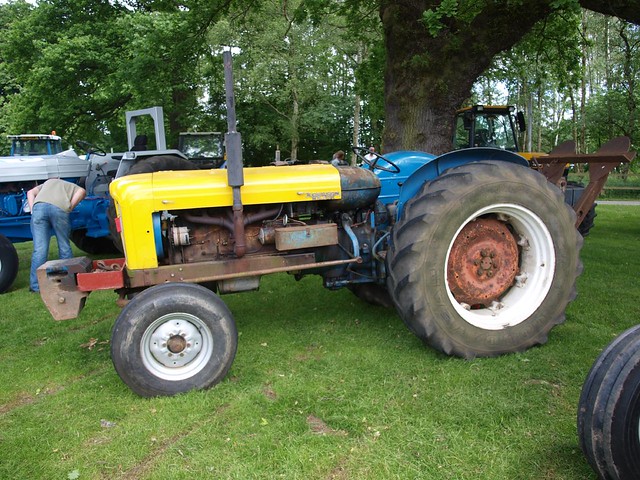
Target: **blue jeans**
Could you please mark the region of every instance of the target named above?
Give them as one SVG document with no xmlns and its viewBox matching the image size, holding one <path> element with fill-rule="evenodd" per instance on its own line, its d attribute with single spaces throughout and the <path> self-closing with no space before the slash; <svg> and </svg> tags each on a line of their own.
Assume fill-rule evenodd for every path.
<svg viewBox="0 0 640 480">
<path fill-rule="evenodd" d="M 36 272 L 38 267 L 44 264 L 47 260 L 51 236 L 55 234 L 57 239 L 59 258 L 62 259 L 72 258 L 73 256 L 69 238 L 71 229 L 70 226 L 69 213 L 64 211 L 53 205 L 42 202 L 34 204 L 31 216 L 31 229 L 33 240 L 33 250 L 30 273 L 30 288 L 35 291 L 39 291 L 39 287 Z"/>
</svg>

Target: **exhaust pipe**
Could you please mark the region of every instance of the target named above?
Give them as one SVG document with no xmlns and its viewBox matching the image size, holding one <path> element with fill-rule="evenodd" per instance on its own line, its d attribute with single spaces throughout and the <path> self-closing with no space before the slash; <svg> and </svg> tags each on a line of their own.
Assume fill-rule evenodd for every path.
<svg viewBox="0 0 640 480">
<path fill-rule="evenodd" d="M 237 126 L 236 117 L 233 79 L 232 60 L 232 55 L 230 50 L 224 50 L 223 55 L 228 131 L 225 135 L 226 148 L 227 154 L 227 171 L 228 185 L 232 188 L 233 202 L 233 219 L 235 242 L 234 252 L 238 258 L 244 257 L 246 250 L 243 207 L 241 197 L 241 188 L 244 184 L 243 171 L 241 134 L 235 130 Z"/>
</svg>

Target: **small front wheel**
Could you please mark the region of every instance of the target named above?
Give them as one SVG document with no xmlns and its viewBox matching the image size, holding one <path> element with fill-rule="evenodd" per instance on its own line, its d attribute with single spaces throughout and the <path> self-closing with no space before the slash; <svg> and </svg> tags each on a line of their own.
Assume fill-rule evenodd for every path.
<svg viewBox="0 0 640 480">
<path fill-rule="evenodd" d="M 220 382 L 231 367 L 237 348 L 237 330 L 231 313 L 222 300 L 214 293 L 199 285 L 183 283 L 156 285 L 136 295 L 123 310 L 116 321 L 112 334 L 111 357 L 118 375 L 136 393 L 144 397 L 173 395 L 193 390 L 207 389 Z"/>
</svg>

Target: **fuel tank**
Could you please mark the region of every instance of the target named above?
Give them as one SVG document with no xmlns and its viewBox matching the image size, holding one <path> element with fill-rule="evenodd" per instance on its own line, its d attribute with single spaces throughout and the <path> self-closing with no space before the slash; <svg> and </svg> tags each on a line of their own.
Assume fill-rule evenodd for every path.
<svg viewBox="0 0 640 480">
<path fill-rule="evenodd" d="M 371 171 L 360 167 L 342 166 L 336 167 L 339 172 L 340 176 L 341 198 L 323 202 L 323 206 L 332 211 L 340 211 L 353 210 L 373 205 L 380 194 L 381 186 L 380 179 Z"/>
</svg>

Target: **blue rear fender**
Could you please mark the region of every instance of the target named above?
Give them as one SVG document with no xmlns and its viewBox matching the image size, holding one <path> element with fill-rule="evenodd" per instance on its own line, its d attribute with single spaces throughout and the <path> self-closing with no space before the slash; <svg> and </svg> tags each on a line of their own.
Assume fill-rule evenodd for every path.
<svg viewBox="0 0 640 480">
<path fill-rule="evenodd" d="M 403 171 L 401 159 L 402 154 L 408 154 L 411 159 L 415 158 L 417 152 L 395 152 L 399 157 L 397 163 L 401 170 L 398 176 L 404 177 L 401 183 L 398 187 L 399 191 L 396 198 L 398 199 L 396 218 L 400 219 L 405 203 L 415 196 L 425 183 L 442 175 L 446 170 L 469 163 L 488 160 L 501 161 L 518 164 L 528 167 L 529 165 L 526 159 L 519 155 L 509 151 L 493 148 L 471 148 L 449 152 L 438 157 L 424 153 L 422 158 L 432 157 L 418 167 L 407 173 Z M 391 160 L 393 154 L 384 155 Z M 417 164 L 412 161 L 407 164 L 413 166 Z M 385 204 L 390 202 L 384 201 Z"/>
<path fill-rule="evenodd" d="M 425 152 L 415 151 L 396 151 L 384 155 L 384 157 L 395 164 L 401 170 L 397 173 L 393 173 L 377 169 L 374 169 L 374 173 L 379 177 L 381 184 L 381 192 L 378 198 L 385 205 L 391 204 L 397 201 L 399 197 L 401 186 L 419 169 L 435 159 L 436 156 Z M 382 159 L 378 162 L 382 166 L 387 166 Z M 362 168 L 369 169 L 368 165 L 363 165 Z"/>
</svg>

